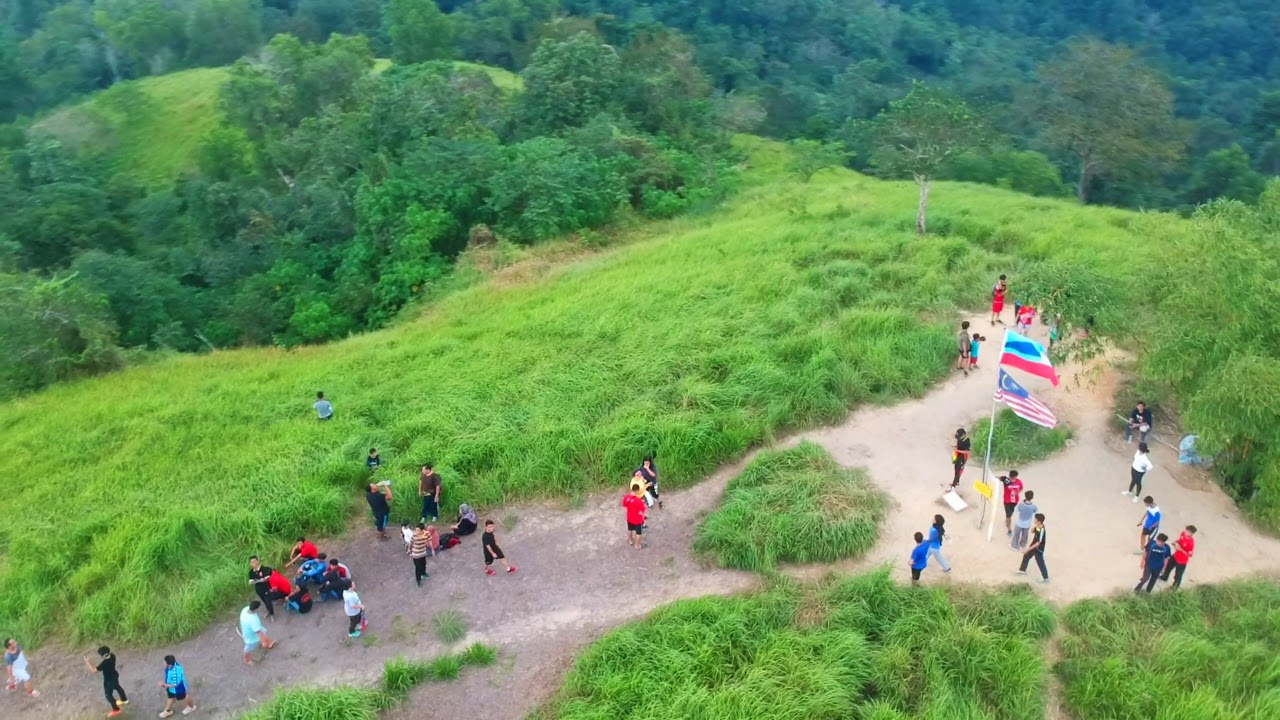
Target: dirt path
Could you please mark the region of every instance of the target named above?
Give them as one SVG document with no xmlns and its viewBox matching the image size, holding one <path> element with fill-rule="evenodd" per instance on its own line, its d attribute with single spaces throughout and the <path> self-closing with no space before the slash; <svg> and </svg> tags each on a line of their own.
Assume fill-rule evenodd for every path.
<svg viewBox="0 0 1280 720">
<path fill-rule="evenodd" d="M 521 571 L 512 576 L 484 577 L 475 538 L 429 563 L 433 577 L 421 591 L 413 587 L 411 567 L 398 540 L 380 543 L 360 531 L 324 548 L 351 566 L 370 614 L 370 638 L 349 642 L 339 607 L 321 604 L 309 616 L 283 616 L 267 629 L 282 645 L 254 669 L 242 666 L 232 613 L 192 640 L 149 652 L 120 652 L 123 685 L 133 693 L 129 716 L 152 717 L 163 706 L 157 683 L 164 655 L 172 651 L 186 667 L 202 717 L 233 717 L 269 696 L 275 685 L 373 683 L 386 659 L 399 655 L 428 659 L 446 650 L 430 631 L 432 614 L 447 607 L 461 610 L 473 631 L 464 642 L 479 640 L 499 646 L 502 654 L 496 667 L 471 671 L 455 682 L 422 686 L 393 718 L 454 718 L 461 713 L 497 720 L 521 718 L 555 691 L 576 652 L 611 627 L 641 617 L 654 607 L 679 598 L 739 592 L 757 585 L 755 575 L 699 567 L 688 554 L 698 515 L 715 508 L 727 480 L 750 459 L 750 455 L 690 489 L 665 494 L 668 509 L 654 515 L 648 550 L 629 551 L 619 530 L 618 493 L 600 493 L 575 510 L 548 504 L 497 511 L 493 517 L 515 519 L 502 544 Z M 790 569 L 797 576 L 853 571 L 889 562 L 905 582 L 912 532 L 925 530 L 936 512 L 948 517 L 946 553 L 956 570 L 945 576 L 934 565 L 924 574 L 926 583 L 976 582 L 994 584 L 1029 581 L 1013 575 L 1019 556 L 1008 549 L 1000 517 L 990 543 L 985 522 L 979 530 L 976 505 L 957 515 L 939 502 L 939 483 L 949 478 L 948 442 L 955 429 L 989 413 L 996 371 L 989 354 L 986 366 L 968 378 L 955 375 L 919 400 L 857 411 L 841 425 L 796 435 L 785 442 L 819 441 L 843 464 L 862 467 L 897 500 L 878 545 L 863 561 Z M 1048 601 L 1062 603 L 1130 588 L 1139 578 L 1136 527 L 1142 508 L 1119 494 L 1126 487 L 1132 448 L 1109 426 L 1116 375 L 1103 371 L 1097 384 L 1023 382 L 1077 432 L 1073 446 L 1044 462 L 1018 468 L 1047 518 L 1051 545 L 1046 557 L 1053 583 L 1036 589 Z M 1243 522 L 1230 500 L 1200 473 L 1177 465 L 1175 453 L 1157 444 L 1145 488 L 1163 509 L 1165 530 L 1197 524 L 1199 546 L 1185 582 L 1190 585 L 1280 569 L 1280 541 L 1258 535 Z M 50 648 L 35 653 L 31 667 L 44 694 L 37 702 L 11 695 L 0 699 L 4 717 L 94 717 L 106 712 L 97 679 L 84 672 L 77 653 Z M 981 475 L 981 462 L 974 459 L 961 486 L 966 500 L 977 501 L 971 482 Z"/>
</svg>

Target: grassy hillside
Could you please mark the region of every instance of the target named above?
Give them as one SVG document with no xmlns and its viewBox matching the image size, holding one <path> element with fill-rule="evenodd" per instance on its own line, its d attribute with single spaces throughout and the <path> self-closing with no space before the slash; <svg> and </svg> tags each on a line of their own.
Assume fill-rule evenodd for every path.
<svg viewBox="0 0 1280 720">
<path fill-rule="evenodd" d="M 824 171 L 806 186 L 784 176 L 782 148 L 753 140 L 742 194 L 715 212 L 648 227 L 644 239 L 557 269 L 530 284 L 481 284 L 444 299 L 417 320 L 319 348 L 260 349 L 182 357 L 73 384 L 0 406 L 0 474 L 12 483 L 0 499 L 0 629 L 38 638 L 59 631 L 73 637 L 155 641 L 196 632 L 223 605 L 242 594 L 243 559 L 252 552 L 278 551 L 297 532 L 332 533 L 344 528 L 360 498 L 364 451 L 376 444 L 388 460 L 386 475 L 408 485 L 417 463 L 433 459 L 447 482 L 443 504 L 490 504 L 537 495 L 572 495 L 624 480 L 643 453 L 656 451 L 668 487 L 690 481 L 788 426 L 836 421 L 854 404 L 918 394 L 949 371 L 955 308 L 980 306 L 997 271 L 1016 274 L 1026 259 L 1083 257 L 1131 268 L 1136 244 L 1156 245 L 1181 232 L 1181 221 L 1030 198 L 988 187 L 941 184 L 936 190 L 934 225 L 952 236 L 913 236 L 914 185 L 874 181 L 845 171 Z M 310 406 L 317 389 L 334 400 L 336 420 L 319 424 Z M 412 514 L 412 497 L 397 501 L 396 518 Z"/>
<path fill-rule="evenodd" d="M 217 107 L 218 94 L 230 75 L 226 68 L 196 68 L 119 84 L 84 101 L 53 112 L 34 123 L 31 130 L 34 135 L 52 137 L 91 156 L 99 156 L 114 164 L 116 170 L 145 185 L 164 185 L 194 165 L 195 152 L 201 139 L 221 122 Z M 470 63 L 458 62 L 462 66 L 486 72 L 498 88 L 517 92 L 524 86 L 519 76 L 504 69 Z M 374 71 L 383 71 L 392 65 L 389 60 L 379 60 Z"/>
</svg>

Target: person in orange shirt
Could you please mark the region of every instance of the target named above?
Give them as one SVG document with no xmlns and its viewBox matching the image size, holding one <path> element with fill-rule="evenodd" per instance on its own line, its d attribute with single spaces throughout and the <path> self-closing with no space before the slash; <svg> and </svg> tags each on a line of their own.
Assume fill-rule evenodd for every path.
<svg viewBox="0 0 1280 720">
<path fill-rule="evenodd" d="M 1194 553 L 1195 545 L 1194 536 L 1198 529 L 1193 525 L 1188 525 L 1180 535 L 1174 545 L 1172 560 L 1165 569 L 1160 579 L 1163 582 L 1168 582 L 1171 573 L 1174 574 L 1174 581 L 1170 589 L 1179 589 L 1187 564 Z"/>
</svg>

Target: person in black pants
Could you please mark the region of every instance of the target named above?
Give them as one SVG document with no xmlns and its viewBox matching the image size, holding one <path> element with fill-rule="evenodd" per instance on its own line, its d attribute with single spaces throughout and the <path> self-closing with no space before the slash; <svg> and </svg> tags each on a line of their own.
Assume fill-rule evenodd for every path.
<svg viewBox="0 0 1280 720">
<path fill-rule="evenodd" d="M 257 556 L 252 556 L 250 560 L 249 583 L 253 585 L 254 591 L 267 608 L 269 617 L 274 617 L 273 603 L 269 581 L 273 570 L 269 567 L 262 565 Z"/>
<path fill-rule="evenodd" d="M 1023 556 L 1017 575 L 1025 575 L 1030 561 L 1034 559 L 1042 575 L 1041 584 L 1047 584 L 1049 580 L 1046 564 L 1044 558 L 1044 553 L 1047 543 L 1047 533 L 1044 525 L 1045 515 L 1038 512 L 1034 517 L 1034 523 L 1031 535 L 1031 541 Z"/>
<path fill-rule="evenodd" d="M 129 703 L 127 697 L 119 682 L 119 677 L 115 657 L 107 646 L 103 646 L 97 649 L 100 660 L 97 666 L 90 663 L 89 659 L 85 656 L 84 661 L 90 672 L 101 673 L 103 681 L 105 697 L 111 708 L 108 717 L 114 717 L 121 714 L 120 705 Z M 115 697 L 118 693 L 119 698 L 118 703 Z"/>
<path fill-rule="evenodd" d="M 1142 565 L 1143 575 L 1134 589 L 1135 594 L 1141 593 L 1145 584 L 1145 592 L 1151 593 L 1159 577 L 1165 572 L 1171 560 L 1172 551 L 1167 542 L 1168 538 L 1166 534 L 1160 532 L 1149 545 L 1143 556 Z"/>
</svg>

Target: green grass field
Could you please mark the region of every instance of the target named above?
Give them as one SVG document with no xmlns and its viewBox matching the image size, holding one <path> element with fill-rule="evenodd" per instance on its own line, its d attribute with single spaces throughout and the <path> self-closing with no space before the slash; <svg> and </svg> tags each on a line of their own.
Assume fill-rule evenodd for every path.
<svg viewBox="0 0 1280 720">
<path fill-rule="evenodd" d="M 862 471 L 842 469 L 821 446 L 807 442 L 786 450 L 762 452 L 744 471 L 729 481 L 720 507 L 703 520 L 696 533 L 694 551 L 713 557 L 721 566 L 749 570 L 769 570 L 781 562 L 826 562 L 863 555 L 875 544 L 889 499 L 873 485 Z"/>
<path fill-rule="evenodd" d="M 989 433 L 992 439 L 991 458 L 993 465 L 1008 466 L 1029 463 L 1043 459 L 1064 448 L 1072 435 L 1071 429 L 1062 424 L 1050 429 L 1031 423 L 1015 415 L 1011 409 L 1003 406 L 997 413 L 994 433 L 990 434 L 991 427 L 990 418 L 985 417 L 975 423 L 972 431 L 973 445 L 972 458 L 980 464 L 985 457 Z"/>
<path fill-rule="evenodd" d="M 1066 708 L 1079 718 L 1108 718 L 1114 720 L 1257 720 L 1280 717 L 1280 586 L 1274 579 L 1239 582 L 1112 601 L 1090 600 L 1073 605 L 1062 615 L 1066 635 L 1061 642 L 1061 658 L 1056 669 L 1062 681 Z"/>
<path fill-rule="evenodd" d="M 432 459 L 445 478 L 445 507 L 467 502 L 484 507 L 536 496 L 572 496 L 624 481 L 642 454 L 655 451 L 669 488 L 689 482 L 787 428 L 839 421 L 853 405 L 921 394 L 949 370 L 955 309 L 982 305 L 995 272 L 1017 273 L 1040 259 L 1133 268 L 1135 237 L 1151 247 L 1184 231 L 1182 221 L 1018 195 L 991 187 L 938 184 L 931 223 L 943 235 L 913 236 L 914 184 L 875 181 L 847 171 L 826 172 L 807 185 L 785 175 L 786 152 L 780 145 L 743 138 L 749 161 L 738 196 L 717 209 L 644 227 L 624 246 L 544 271 L 537 280 L 477 284 L 448 296 L 396 327 L 320 347 L 245 350 L 171 359 L 60 387 L 0 405 L 0 474 L 13 484 L 0 500 L 0 629 L 37 641 L 55 632 L 77 641 L 155 642 L 191 635 L 243 594 L 244 558 L 255 552 L 274 557 L 300 532 L 320 536 L 341 532 L 362 508 L 363 457 L 370 446 L 381 447 L 397 489 L 412 485 L 416 464 Z M 336 420 L 318 424 L 310 407 L 317 389 L 325 391 L 336 406 Z M 397 500 L 395 519 L 411 516 L 416 497 Z"/>
<path fill-rule="evenodd" d="M 684 600 L 659 608 L 645 619 L 610 632 L 579 655 L 559 694 L 534 717 L 540 720 L 686 720 L 790 720 L 905 720 L 909 718 L 1025 720 L 1044 717 L 1047 671 L 1040 644 L 1054 629 L 1054 614 L 1025 587 L 989 593 L 901 587 L 893 582 L 885 570 L 826 585 L 805 585 L 785 580 L 762 593 L 737 597 Z"/>
</svg>

